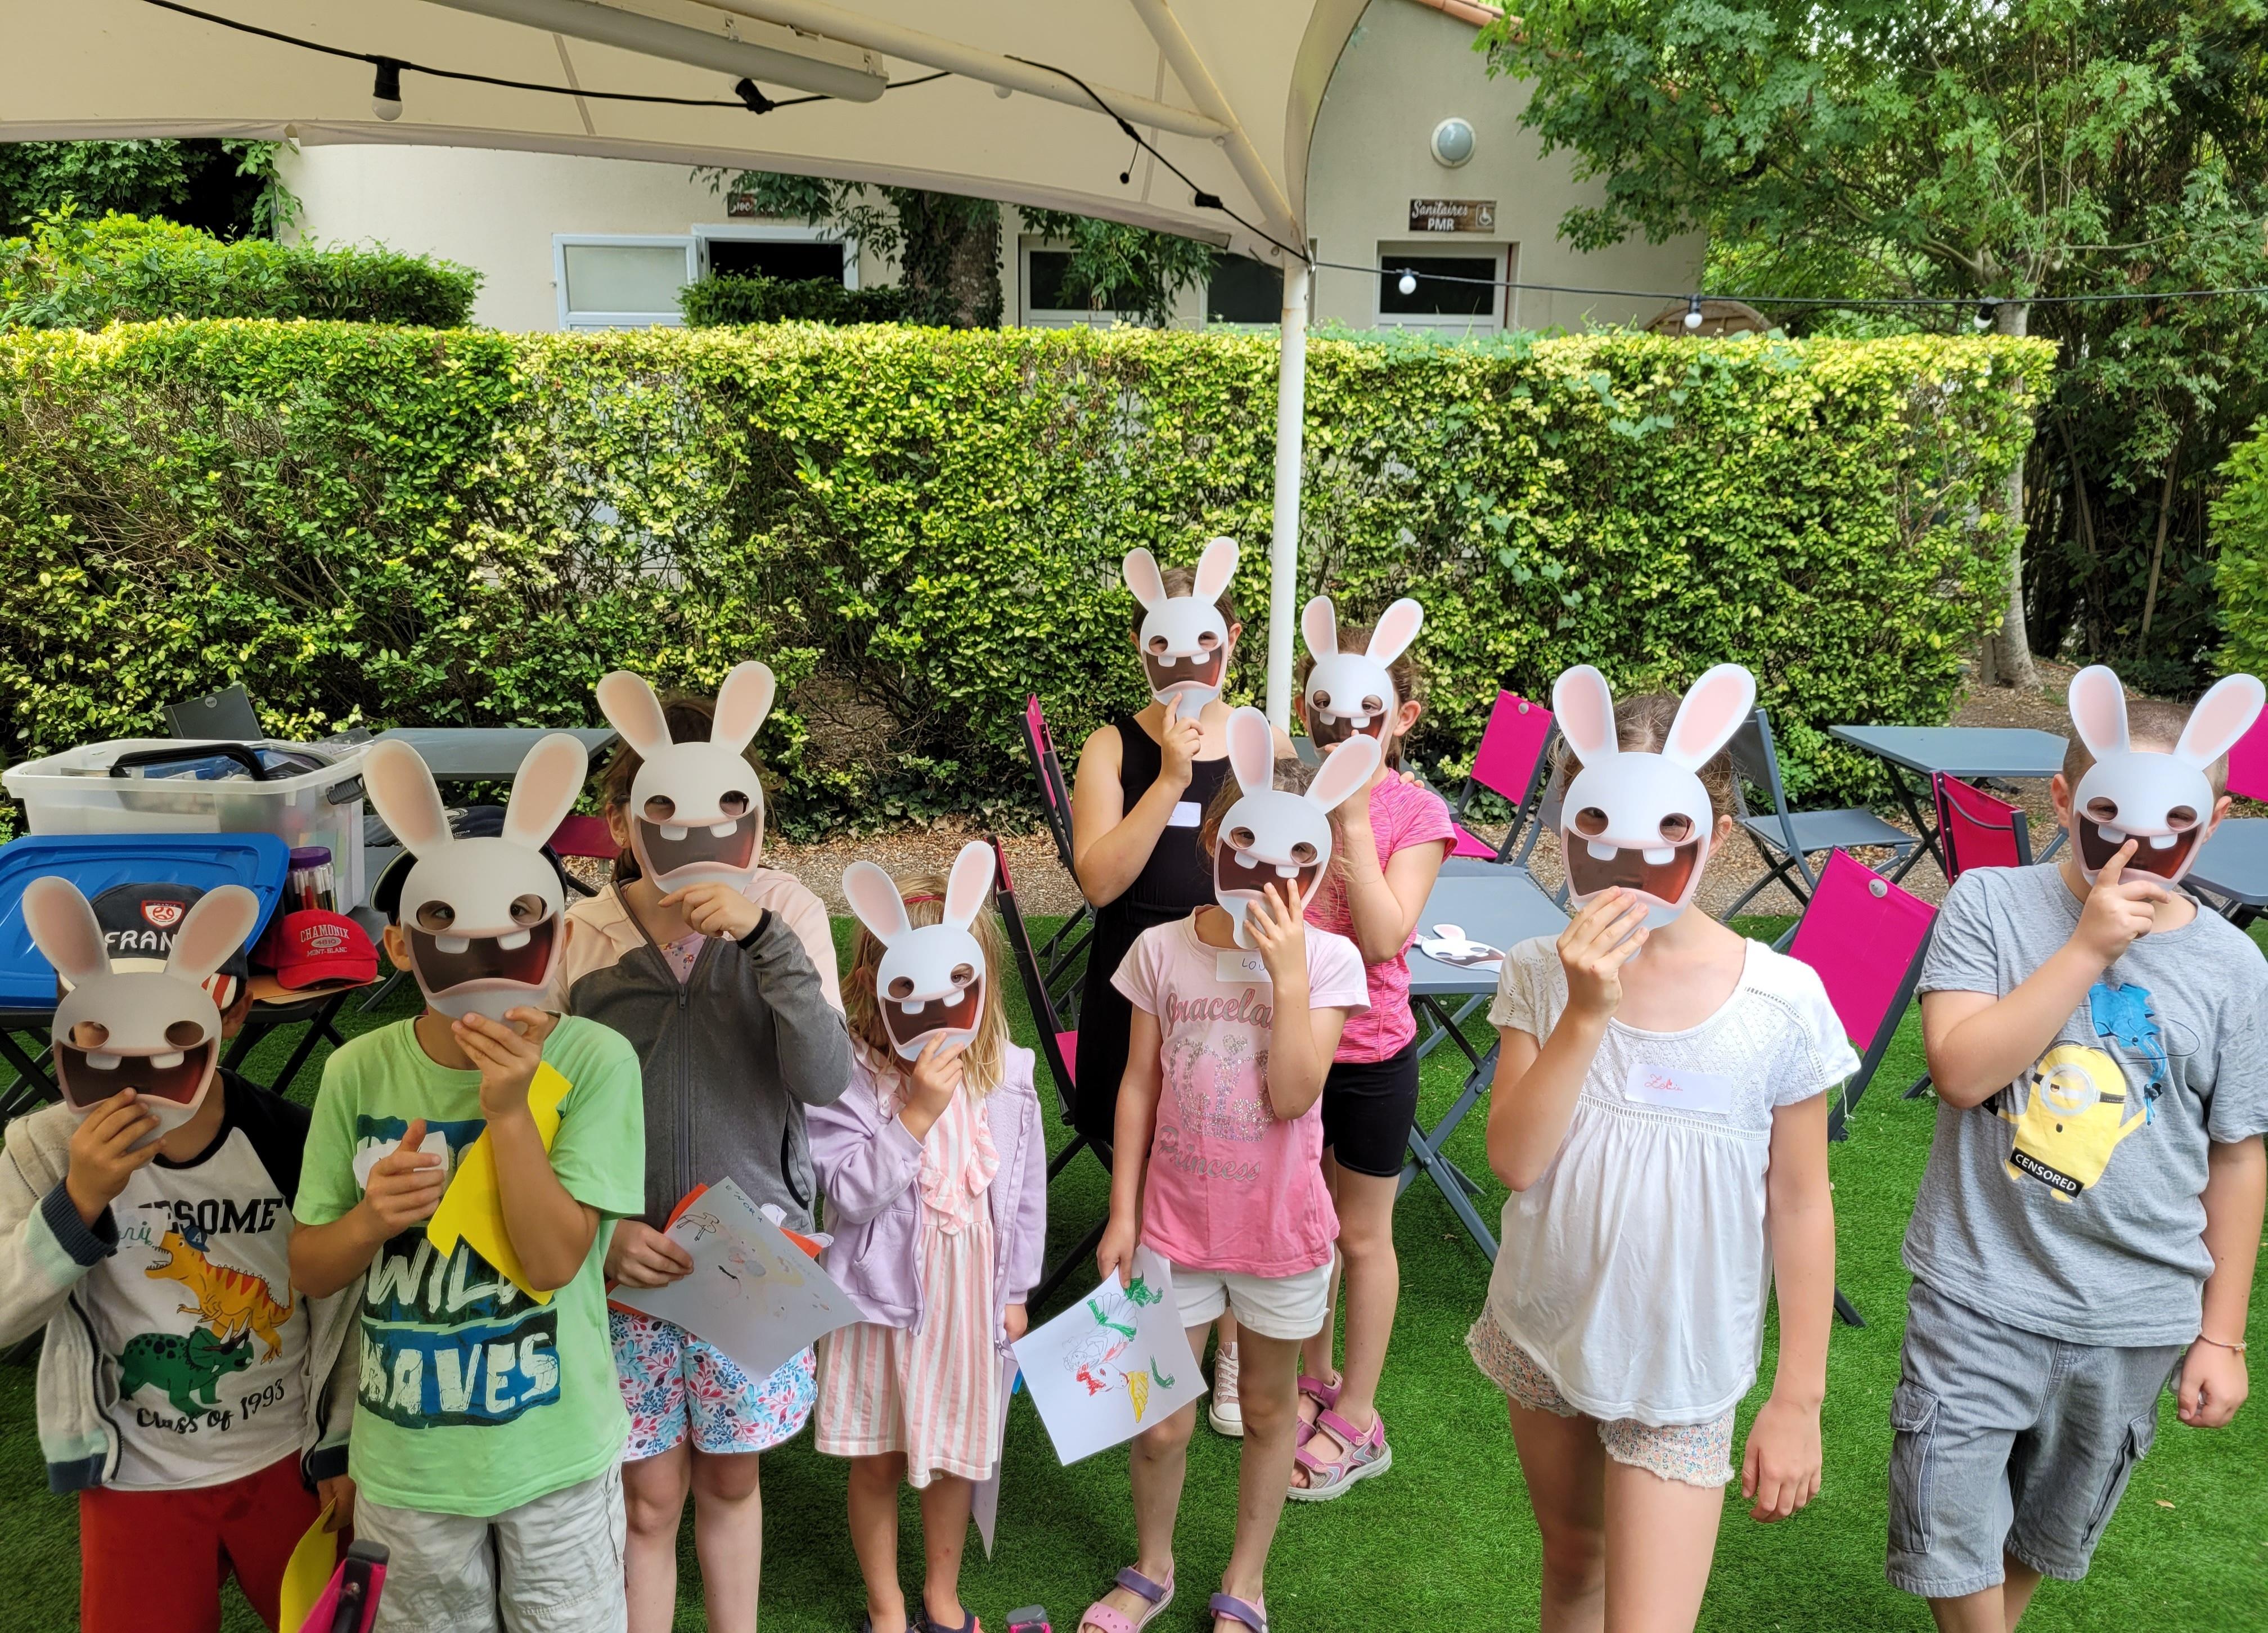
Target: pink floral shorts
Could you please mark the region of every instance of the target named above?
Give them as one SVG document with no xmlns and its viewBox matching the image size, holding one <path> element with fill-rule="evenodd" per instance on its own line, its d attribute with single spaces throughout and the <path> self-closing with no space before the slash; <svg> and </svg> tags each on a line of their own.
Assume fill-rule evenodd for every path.
<svg viewBox="0 0 2268 1633">
<path fill-rule="evenodd" d="M 1607 1453 L 1618 1462 L 1649 1471 L 1664 1479 L 1700 1487 L 1721 1487 L 1732 1479 L 1730 1455 L 1734 1414 L 1730 1411 L 1707 1423 L 1663 1426 L 1648 1425 L 1635 1419 L 1599 1420 L 1598 1434 Z M 1535 1359 L 1484 1313 L 1468 1332 L 1467 1347 L 1477 1367 L 1519 1406 L 1567 1418 L 1584 1415 L 1565 1398 Z"/>
<path fill-rule="evenodd" d="M 808 1349 L 762 1380 L 754 1380 L 727 1356 L 674 1324 L 618 1309 L 608 1311 L 614 1357 L 630 1427 L 622 1460 L 637 1461 L 672 1450 L 692 1434 L 695 1449 L 713 1454 L 762 1452 L 794 1436 L 806 1422 L 817 1400 L 815 1357 Z"/>
</svg>

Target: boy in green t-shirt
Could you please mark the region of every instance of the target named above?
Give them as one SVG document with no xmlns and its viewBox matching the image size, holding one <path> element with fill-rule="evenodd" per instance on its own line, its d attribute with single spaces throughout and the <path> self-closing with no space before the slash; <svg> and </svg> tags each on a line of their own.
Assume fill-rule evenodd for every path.
<svg viewBox="0 0 2268 1633">
<path fill-rule="evenodd" d="M 360 1283 L 359 1385 L 349 1466 L 359 1489 L 355 1528 L 392 1554 L 377 1629 L 392 1633 L 541 1627 L 548 1633 L 615 1633 L 626 1625 L 620 1457 L 628 1426 L 609 1346 L 602 1265 L 614 1220 L 643 1210 L 644 1129 L 639 1060 L 625 1039 L 597 1023 L 514 1006 L 499 1021 L 452 997 L 447 960 L 481 959 L 499 938 L 519 953 L 530 936 L 483 937 L 461 910 L 436 960 L 427 927 L 448 923 L 424 868 L 398 865 L 378 886 L 389 959 L 416 974 L 430 1005 L 416 1017 L 352 1039 L 328 1061 L 298 1189 L 291 1263 L 295 1284 L 313 1298 Z M 556 930 L 546 889 L 518 898 L 536 938 Z M 493 1188 L 494 1208 L 469 1206 Z"/>
</svg>

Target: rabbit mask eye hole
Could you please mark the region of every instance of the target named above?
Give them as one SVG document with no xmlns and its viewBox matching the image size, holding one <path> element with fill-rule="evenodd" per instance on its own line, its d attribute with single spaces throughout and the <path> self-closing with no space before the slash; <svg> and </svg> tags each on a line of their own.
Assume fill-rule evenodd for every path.
<svg viewBox="0 0 2268 1633">
<path fill-rule="evenodd" d="M 415 921 L 418 928 L 432 934 L 446 933 L 453 924 L 456 916 L 453 908 L 446 903 L 436 901 L 424 903 L 418 908 L 415 915 Z"/>
<path fill-rule="evenodd" d="M 532 926 L 541 922 L 549 916 L 546 904 L 541 896 L 534 894 L 526 894 L 515 898 L 510 905 L 509 913 L 514 923 L 523 927 Z"/>
<path fill-rule="evenodd" d="M 1311 843 L 1302 841 L 1294 843 L 1291 848 L 1291 855 L 1294 862 L 1302 867 L 1314 863 L 1316 856 L 1315 847 Z"/>
<path fill-rule="evenodd" d="M 1150 637 L 1147 643 L 1147 649 L 1152 654 L 1161 656 L 1165 654 L 1168 646 L 1167 639 L 1160 634 Z"/>
<path fill-rule="evenodd" d="M 2167 820 L 2169 826 L 2177 831 L 2185 830 L 2195 826 L 2198 820 L 2198 815 L 2194 808 L 2187 805 L 2176 805 L 2168 812 Z"/>
<path fill-rule="evenodd" d="M 1362 705 L 1362 711 L 1366 714 L 1374 715 L 1383 711 L 1384 704 L 1382 700 L 1374 695 L 1365 695 Z"/>
<path fill-rule="evenodd" d="M 753 803 L 747 793 L 738 790 L 726 792 L 718 800 L 719 812 L 725 816 L 736 820 L 748 812 Z"/>
<path fill-rule="evenodd" d="M 188 1020 L 182 1020 L 168 1025 L 165 1033 L 167 1042 L 176 1048 L 184 1050 L 202 1045 L 205 1041 L 205 1030 L 198 1022 Z"/>
<path fill-rule="evenodd" d="M 2104 797 L 2098 797 L 2088 801 L 2085 810 L 2088 817 L 2099 823 L 2108 823 L 2115 821 L 2118 815 L 2118 808 L 2115 801 Z"/>
<path fill-rule="evenodd" d="M 651 797 L 644 802 L 644 812 L 646 820 L 656 823 L 667 822 L 675 813 L 674 801 L 666 796 L 656 795 Z"/>
<path fill-rule="evenodd" d="M 1584 807 L 1575 814 L 1573 825 L 1577 831 L 1587 837 L 1594 837 L 1603 833 L 1608 826 L 1608 819 L 1605 813 L 1597 806 Z"/>
<path fill-rule="evenodd" d="M 1312 702 L 1317 709 L 1328 710 L 1330 705 L 1330 695 L 1328 691 L 1317 690 L 1314 695 Z"/>
<path fill-rule="evenodd" d="M 1682 813 L 1673 813 L 1662 819 L 1658 828 L 1663 838 L 1673 845 L 1683 844 L 1692 834 L 1695 827 L 1692 819 Z"/>
<path fill-rule="evenodd" d="M 965 989 L 973 985 L 976 978 L 976 972 L 972 965 L 963 963 L 954 967 L 951 973 L 950 980 L 956 988 Z"/>
<path fill-rule="evenodd" d="M 903 1001 L 912 997 L 914 988 L 912 981 L 908 977 L 902 975 L 893 979 L 888 985 L 888 994 L 894 999 Z"/>
<path fill-rule="evenodd" d="M 1198 637 L 1198 644 L 1203 651 L 1210 651 L 1217 649 L 1220 643 L 1220 637 L 1214 632 L 1208 630 L 1200 634 Z"/>
<path fill-rule="evenodd" d="M 98 1022 L 84 1020 L 75 1024 L 71 1033 L 71 1044 L 83 1051 L 99 1049 L 107 1042 L 109 1034 L 107 1027 Z"/>
<path fill-rule="evenodd" d="M 1256 837 L 1253 830 L 1247 827 L 1240 826 L 1231 830 L 1228 835 L 1229 842 L 1239 850 L 1248 850 L 1256 843 Z"/>
</svg>

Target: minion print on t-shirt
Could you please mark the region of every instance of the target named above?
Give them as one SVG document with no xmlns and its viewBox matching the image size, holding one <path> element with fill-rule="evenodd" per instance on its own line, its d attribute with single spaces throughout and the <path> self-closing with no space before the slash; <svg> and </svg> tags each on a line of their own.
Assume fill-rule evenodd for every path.
<svg viewBox="0 0 2268 1633">
<path fill-rule="evenodd" d="M 2061 1041 L 2043 1055 L 2027 1076 L 2023 1103 L 2013 1107 L 2014 1085 L 1998 1097 L 1995 1108 L 2016 1130 L 2006 1168 L 2012 1180 L 2044 1183 L 2061 1201 L 2071 1202 L 2101 1181 L 2120 1145 L 2155 1120 L 2154 1104 L 2167 1086 L 2169 1052 L 2164 1028 L 2146 988 L 2097 982 L 2088 994 L 2088 1016 L 2091 1032 L 2108 1047 Z M 2140 1086 L 2135 1089 L 2126 1059 L 2140 1070 Z"/>
</svg>

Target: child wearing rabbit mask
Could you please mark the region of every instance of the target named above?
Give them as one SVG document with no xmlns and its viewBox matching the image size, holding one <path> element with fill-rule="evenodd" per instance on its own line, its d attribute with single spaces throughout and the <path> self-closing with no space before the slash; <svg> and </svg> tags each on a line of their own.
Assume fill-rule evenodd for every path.
<svg viewBox="0 0 2268 1633">
<path fill-rule="evenodd" d="M 554 991 L 561 1007 L 626 1037 L 640 1059 L 645 1131 L 643 1207 L 615 1226 L 605 1263 L 608 1281 L 651 1288 L 688 1274 L 692 1262 L 662 1231 L 693 1186 L 729 1177 L 792 1229 L 811 1231 L 815 1188 L 804 1110 L 835 1100 L 850 1078 L 849 1046 L 836 998 L 834 945 L 823 904 L 796 879 L 760 864 L 765 797 L 749 747 L 770 710 L 776 685 L 767 666 L 749 660 L 728 672 L 715 697 L 659 696 L 642 676 L 615 671 L 598 683 L 599 707 L 622 739 L 601 778 L 603 808 L 620 853 L 609 886 L 571 908 Z M 751 1378 L 721 1351 L 674 1323 L 615 1306 L 608 1313 L 614 1357 L 630 1427 L 622 1474 L 628 1511 L 627 1577 L 631 1633 L 659 1633 L 675 1615 L 680 1520 L 691 1494 L 708 1623 L 724 1633 L 747 1633 L 756 1623 L 762 1530 L 758 1455 L 799 1432 L 817 1400 L 816 1357 L 807 1350 L 765 1378 Z"/>
<path fill-rule="evenodd" d="M 1344 938 L 1306 925 L 1301 915 L 1334 862 L 1331 811 L 1366 786 L 1379 761 L 1373 739 L 1351 739 L 1311 775 L 1295 758 L 1276 759 L 1274 733 L 1257 710 L 1234 710 L 1226 732 L 1234 783 L 1216 798 L 1199 830 L 1215 899 L 1185 918 L 1144 931 L 1113 979 L 1133 1007 L 1132 1041 L 1118 1098 L 1110 1212 L 1096 1259 L 1103 1275 L 1127 1277 L 1138 1244 L 1146 1243 L 1171 1262 L 1174 1291 L 1194 1350 L 1221 1313 L 1235 1315 L 1245 1415 L 1236 1536 L 1220 1591 L 1208 1604 L 1215 1633 L 1265 1633 L 1263 1570 L 1293 1468 L 1298 1347 L 1320 1327 L 1327 1308 L 1336 1218 L 1320 1167 L 1323 1081 L 1348 1017 L 1368 1006 L 1359 953 Z M 1113 1633 L 1151 1622 L 1174 1595 L 1173 1534 L 1196 1403 L 1137 1435 L 1131 1460 L 1138 1557 L 1078 1626 Z"/>
<path fill-rule="evenodd" d="M 849 1092 L 810 1114 L 814 1153 L 836 1235 L 823 1262 L 865 1319 L 825 1338 L 817 1438 L 821 1452 L 850 1459 L 849 1523 L 868 1593 L 866 1633 L 977 1633 L 977 1622 L 959 1600 L 959 1570 L 976 1484 L 993 1472 L 1004 1426 L 998 1382 L 1008 1346 L 1027 1330 L 1026 1298 L 1040 1275 L 1045 1233 L 1047 1159 L 1032 1051 L 1010 1042 L 1001 983 L 1014 979 L 986 901 L 996 873 L 991 847 L 971 842 L 957 856 L 949 876 L 894 880 L 872 862 L 855 862 L 843 878 L 845 896 L 860 922 L 846 997 L 857 1059 Z M 909 1606 L 898 1581 L 900 1488 L 909 1482 L 919 1492 L 926 1569 L 918 1607 Z"/>
<path fill-rule="evenodd" d="M 1924 1040 L 1939 1101 L 1933 1139 L 1903 1251 L 1913 1280 L 1893 1418 L 1888 1579 L 1929 1600 L 1940 1628 L 2014 1627 L 2043 1575 L 2079 1580 L 2158 1423 L 2161 1392 L 2174 1389 L 2180 1422 L 2195 1430 L 2226 1426 L 2247 1397 L 2246 1323 L 2267 1185 L 2268 1073 L 2259 1041 L 2268 967 L 2248 936 L 2177 887 L 2228 808 L 2225 756 L 2253 727 L 2268 693 L 2249 674 L 2224 678 L 2191 709 L 2126 697 L 2116 674 L 2097 665 L 2074 676 L 2068 698 L 2075 736 L 2050 792 L 2068 842 L 2051 864 L 1965 871 L 1947 894 L 1918 981 Z"/>
<path fill-rule="evenodd" d="M 1507 1394 L 1513 1437 L 1544 1547 L 1543 1625 L 1596 1625 L 1602 1593 L 1634 1627 L 1692 1627 L 1708 1578 L 1730 1464 L 1734 1410 L 1755 1382 L 1770 1266 L 1777 1278 L 1781 1333 L 1777 1377 L 1744 1448 L 1740 1486 L 1757 1521 L 1786 1519 L 1815 1493 L 1821 1469 L 1820 1415 L 1832 1305 L 1834 1234 L 1828 1182 L 1825 1092 L 1858 1065 L 1817 975 L 1804 965 L 1736 934 L 1693 905 L 1711 849 L 1733 831 L 1725 747 L 1753 708 L 1754 680 L 1730 664 L 1704 674 L 1682 700 L 1660 694 L 1615 702 L 1599 672 L 1582 666 L 1559 677 L 1553 705 L 1569 754 L 1565 844 L 1602 871 L 1575 876 L 1580 909 L 1561 935 L 1511 948 L 1491 1014 L 1500 1041 L 1486 1136 L 1491 1168 L 1511 1189 L 1486 1305 L 1467 1339 L 1476 1365 Z"/>
<path fill-rule="evenodd" d="M 1375 1402 L 1399 1294 L 1392 1218 L 1420 1083 L 1405 953 L 1455 834 L 1446 804 L 1432 791 L 1397 776 L 1403 742 L 1421 715 L 1417 667 L 1409 652 L 1424 623 L 1415 600 L 1395 600 L 1373 627 L 1340 624 L 1331 600 L 1317 596 L 1301 612 L 1306 648 L 1295 706 L 1311 737 L 1332 754 L 1354 733 L 1375 738 L 1384 753 L 1366 786 L 1335 811 L 1337 863 L 1307 913 L 1310 923 L 1352 939 L 1364 959 L 1370 1007 L 1345 1026 L 1322 1091 L 1323 1170 L 1338 1217 L 1337 1268 L 1346 1297 L 1344 1371 L 1333 1367 L 1335 1322 L 1330 1313 L 1304 1347 L 1299 1412 L 1309 1431 L 1299 1451 L 1290 1496 L 1294 1501 L 1329 1501 L 1389 1467 L 1393 1457 Z"/>
<path fill-rule="evenodd" d="M 622 1448 L 628 1426 L 608 1347 L 602 1267 L 613 1220 L 639 1212 L 644 1140 L 636 1054 L 608 1027 L 537 1009 L 560 945 L 563 886 L 544 845 L 579 795 L 587 765 L 580 742 L 562 732 L 540 739 L 519 768 L 499 836 L 456 838 L 424 762 L 404 744 L 379 742 L 364 761 L 370 799 L 407 850 L 374 891 L 390 960 L 414 972 L 428 1002 L 419 1015 L 351 1038 L 327 1061 L 295 1208 L 292 1278 L 312 1295 L 360 1288 L 360 1385 L 350 1446 L 358 1534 L 391 1550 L 377 1629 L 543 1625 L 567 1633 L 613 1633 L 623 1624 Z"/>
</svg>

